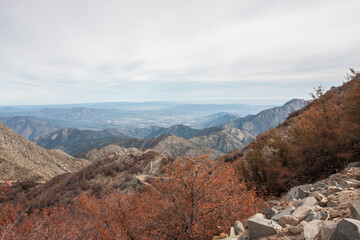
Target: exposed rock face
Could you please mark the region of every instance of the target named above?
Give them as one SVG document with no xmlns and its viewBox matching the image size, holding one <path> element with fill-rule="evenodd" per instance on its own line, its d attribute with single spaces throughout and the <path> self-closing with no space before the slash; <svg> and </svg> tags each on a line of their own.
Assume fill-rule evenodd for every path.
<svg viewBox="0 0 360 240">
<path fill-rule="evenodd" d="M 88 164 L 88 161 L 82 159 L 74 158 L 59 150 L 49 151 L 38 146 L 13 131 L 1 123 L 0 124 L 0 169 L 1 173 L 0 177 L 0 181 L 29 181 L 27 180 L 41 181 L 48 180 L 57 175 L 64 173 L 77 171 L 82 167 Z"/>
<path fill-rule="evenodd" d="M 269 202 L 272 207 L 263 211 L 265 213 L 272 212 L 271 209 L 274 209 L 280 213 L 273 216 L 271 220 L 264 219 L 262 214 L 258 213 L 244 221 L 244 226 L 248 228 L 249 236 L 248 240 L 255 239 L 269 240 L 274 239 L 293 240 L 297 239 L 314 240 L 340 240 L 360 239 L 360 220 L 358 220 L 360 204 L 360 187 L 353 178 L 360 178 L 360 164 L 353 163 L 341 173 L 335 174 L 317 183 L 299 186 L 292 188 L 283 198 L 284 202 L 274 201 Z M 246 239 L 244 234 L 240 234 L 237 239 Z M 277 223 L 283 228 L 277 229 L 273 223 Z"/>
</svg>

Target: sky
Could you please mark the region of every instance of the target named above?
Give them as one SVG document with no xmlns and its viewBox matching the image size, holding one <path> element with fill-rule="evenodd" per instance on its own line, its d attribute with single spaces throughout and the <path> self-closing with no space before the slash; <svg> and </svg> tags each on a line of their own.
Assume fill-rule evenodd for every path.
<svg viewBox="0 0 360 240">
<path fill-rule="evenodd" d="M 171 101 L 193 103 L 232 103 L 281 104 L 293 98 L 309 98 L 309 93 L 321 84 L 325 89 L 341 85 L 349 68 L 360 69 L 360 0 L 292 0 L 259 1 L 255 0 L 115 0 L 0 0 L 0 105 L 55 104 L 126 101 L 134 102 L 153 101 Z"/>
</svg>

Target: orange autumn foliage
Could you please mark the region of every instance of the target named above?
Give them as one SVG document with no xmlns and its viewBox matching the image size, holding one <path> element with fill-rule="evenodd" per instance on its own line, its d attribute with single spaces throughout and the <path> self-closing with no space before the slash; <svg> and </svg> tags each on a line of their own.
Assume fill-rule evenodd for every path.
<svg viewBox="0 0 360 240">
<path fill-rule="evenodd" d="M 0 239 L 209 239 L 222 232 L 226 232 L 236 219 L 242 220 L 259 211 L 263 203 L 254 190 L 250 189 L 236 177 L 234 170 L 230 164 L 212 160 L 207 156 L 198 156 L 194 158 L 187 157 L 177 159 L 166 168 L 166 173 L 160 178 L 154 179 L 143 185 L 142 191 L 125 194 L 117 190 L 110 192 L 95 195 L 90 192 L 79 195 L 74 206 L 58 206 L 33 212 L 29 215 L 24 211 L 19 214 L 20 218 L 11 218 L 11 222 L 4 224 L 8 233 L 0 232 Z M 7 212 L 3 216 L 12 217 Z"/>
</svg>

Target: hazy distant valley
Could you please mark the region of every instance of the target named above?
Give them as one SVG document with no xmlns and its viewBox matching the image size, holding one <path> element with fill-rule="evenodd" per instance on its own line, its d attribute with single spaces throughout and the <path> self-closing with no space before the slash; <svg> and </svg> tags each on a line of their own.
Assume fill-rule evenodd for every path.
<svg viewBox="0 0 360 240">
<path fill-rule="evenodd" d="M 212 126 L 217 124 L 220 125 L 231 120 L 251 114 L 255 114 L 262 110 L 274 106 L 268 105 L 226 104 L 183 104 L 167 102 L 147 102 L 143 103 L 100 103 L 88 104 L 29 106 L 16 106 L 0 107 L 0 113 L 1 119 L 7 121 L 9 125 L 14 126 L 14 119 L 7 119 L 3 117 L 27 116 L 32 118 L 26 120 L 26 122 L 39 120 L 59 128 L 75 128 L 97 130 L 102 130 L 108 128 L 117 128 L 126 130 L 154 126 L 163 127 L 167 127 L 178 124 L 188 125 L 199 129 Z M 32 137 L 42 135 L 49 132 L 44 131 L 43 134 L 38 133 L 30 136 Z M 16 126 L 17 131 L 21 133 L 22 129 Z M 40 125 L 40 122 L 32 124 Z M 27 128 L 32 128 L 30 124 Z"/>
</svg>

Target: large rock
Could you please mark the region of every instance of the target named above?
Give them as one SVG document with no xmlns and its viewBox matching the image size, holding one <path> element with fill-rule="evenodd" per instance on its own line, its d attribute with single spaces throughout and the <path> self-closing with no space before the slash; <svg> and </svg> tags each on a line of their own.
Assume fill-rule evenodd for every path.
<svg viewBox="0 0 360 240">
<path fill-rule="evenodd" d="M 288 207 L 278 214 L 273 217 L 272 219 L 276 221 L 278 221 L 282 216 L 287 215 L 291 215 L 292 213 L 296 208 L 294 206 L 290 206 Z"/>
<path fill-rule="evenodd" d="M 321 239 L 324 240 L 329 240 L 334 232 L 337 226 L 337 223 L 333 221 L 324 221 L 321 227 L 320 228 Z"/>
<path fill-rule="evenodd" d="M 317 199 L 313 196 L 309 196 L 311 197 L 308 197 L 304 199 L 303 200 L 303 205 L 310 207 L 311 207 L 317 204 Z"/>
<path fill-rule="evenodd" d="M 310 186 L 309 184 L 305 184 L 305 185 L 296 186 L 292 188 L 286 193 L 284 197 L 284 201 L 288 202 L 294 199 L 301 199 L 305 198 L 308 194 L 309 188 L 310 190 Z"/>
<path fill-rule="evenodd" d="M 245 229 L 242 223 L 240 222 L 242 221 L 237 220 L 234 225 L 235 234 L 238 235 L 239 235 L 244 232 L 245 232 Z"/>
<path fill-rule="evenodd" d="M 322 224 L 322 221 L 320 220 L 314 220 L 305 225 L 304 230 L 304 236 L 305 240 L 313 240 L 317 238 L 320 234 L 320 228 Z"/>
<path fill-rule="evenodd" d="M 248 230 L 250 238 L 251 239 L 255 239 L 275 234 L 276 233 L 282 229 L 282 228 L 279 224 L 274 221 L 268 220 L 269 219 L 257 218 L 252 218 L 247 220 L 248 224 Z"/>
<path fill-rule="evenodd" d="M 281 217 L 278 222 L 282 227 L 285 227 L 287 225 L 295 226 L 296 225 L 299 223 L 299 220 L 296 218 L 290 215 L 285 215 Z"/>
<path fill-rule="evenodd" d="M 256 213 L 256 214 L 250 217 L 246 220 L 245 220 L 243 225 L 246 229 L 248 226 L 248 220 L 254 218 L 261 218 L 265 219 L 265 216 L 261 213 Z"/>
<path fill-rule="evenodd" d="M 339 222 L 335 230 L 330 239 L 331 240 L 353 240 L 360 239 L 360 221 L 358 220 L 348 218 L 344 218 L 343 220 Z"/>
<path fill-rule="evenodd" d="M 354 219 L 360 220 L 360 201 L 355 201 L 357 202 L 353 202 L 350 207 L 351 214 Z"/>
<path fill-rule="evenodd" d="M 291 215 L 296 218 L 300 221 L 306 218 L 308 214 L 311 210 L 308 206 L 303 205 L 299 207 L 298 207 Z"/>
</svg>

